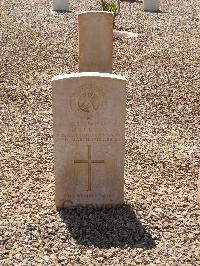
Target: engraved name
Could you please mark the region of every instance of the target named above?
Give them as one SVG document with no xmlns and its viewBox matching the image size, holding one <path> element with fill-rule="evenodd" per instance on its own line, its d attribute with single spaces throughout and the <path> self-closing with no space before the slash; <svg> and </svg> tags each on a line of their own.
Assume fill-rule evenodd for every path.
<svg viewBox="0 0 200 266">
<path fill-rule="evenodd" d="M 112 198 L 112 195 L 110 194 L 78 194 L 74 195 L 70 194 L 66 194 L 66 198 L 70 199 L 79 198 L 92 198 L 99 197 L 108 198 Z"/>
<path fill-rule="evenodd" d="M 66 142 L 70 141 L 74 142 L 79 141 L 100 141 L 104 142 L 111 141 L 111 142 L 113 141 L 115 142 L 120 141 L 124 138 L 119 133 L 107 134 L 102 133 L 96 134 L 91 134 L 87 133 L 85 134 L 77 133 L 75 134 L 72 133 L 68 134 L 61 134 L 58 136 L 57 137 L 58 139 Z"/>
</svg>

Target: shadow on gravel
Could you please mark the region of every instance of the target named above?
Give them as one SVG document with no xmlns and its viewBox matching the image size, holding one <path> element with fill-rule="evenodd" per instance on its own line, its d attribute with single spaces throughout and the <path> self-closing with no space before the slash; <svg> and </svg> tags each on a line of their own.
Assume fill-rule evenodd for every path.
<svg viewBox="0 0 200 266">
<path fill-rule="evenodd" d="M 139 0 L 120 0 L 123 2 L 137 3 L 143 3 L 143 1 Z"/>
<path fill-rule="evenodd" d="M 158 14 L 162 13 L 160 14 L 167 14 L 168 12 L 160 10 L 156 10 L 158 11 L 144 11 L 147 13 Z"/>
<path fill-rule="evenodd" d="M 124 204 L 123 206 L 106 208 L 82 207 L 67 208 L 58 210 L 61 217 L 65 223 L 71 235 L 75 240 L 79 244 L 87 246 L 93 245 L 100 248 L 123 247 L 121 248 L 130 247 L 136 247 L 145 248 L 149 249 L 155 247 L 155 242 L 151 236 L 149 232 L 146 231 L 144 227 L 141 223 L 137 218 L 135 214 L 131 205 Z"/>
<path fill-rule="evenodd" d="M 66 11 L 58 10 L 54 10 L 54 12 L 62 14 L 68 13 L 72 13 L 74 12 L 70 10 Z"/>
</svg>

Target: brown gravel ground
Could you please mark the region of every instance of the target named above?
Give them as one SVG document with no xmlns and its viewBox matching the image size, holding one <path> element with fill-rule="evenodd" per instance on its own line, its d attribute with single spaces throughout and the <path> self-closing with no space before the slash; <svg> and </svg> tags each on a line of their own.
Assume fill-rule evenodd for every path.
<svg viewBox="0 0 200 266">
<path fill-rule="evenodd" d="M 52 121 L 52 92 L 50 80 L 52 76 L 64 73 L 78 72 L 77 12 L 85 10 L 94 10 L 100 8 L 98 1 L 90 0 L 86 1 L 70 0 L 72 7 L 72 13 L 58 13 L 52 11 L 52 2 L 47 0 L 0 0 L 0 42 L 1 50 L 0 73 L 0 91 L 1 191 L 0 195 L 1 205 L 1 265 L 152 265 L 200 265 L 200 254 L 199 208 L 196 201 L 200 151 L 199 146 L 199 85 L 200 29 L 199 24 L 200 0 L 172 0 L 162 1 L 160 13 L 143 13 L 141 1 L 122 1 L 121 14 L 116 21 L 117 30 L 125 30 L 140 33 L 139 37 L 134 39 L 118 39 L 114 41 L 113 72 L 124 75 L 128 79 L 127 94 L 126 146 L 125 177 L 125 196 L 127 204 L 121 207 L 110 209 L 100 209 L 84 208 L 56 211 L 54 204 L 54 193 Z"/>
</svg>

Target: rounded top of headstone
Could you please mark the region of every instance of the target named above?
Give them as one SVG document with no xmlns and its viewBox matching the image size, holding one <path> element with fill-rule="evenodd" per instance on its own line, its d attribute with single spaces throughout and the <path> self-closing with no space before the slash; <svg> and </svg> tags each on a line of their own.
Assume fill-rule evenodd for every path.
<svg viewBox="0 0 200 266">
<path fill-rule="evenodd" d="M 112 12 L 104 11 L 82 11 L 84 12 L 79 12 L 78 15 L 78 17 L 83 16 L 87 16 L 87 15 L 91 16 L 95 15 L 93 16 L 98 16 L 96 15 L 101 16 L 109 16 L 113 17 L 113 13 Z"/>
<path fill-rule="evenodd" d="M 54 76 L 52 79 L 52 81 L 56 81 L 60 80 L 73 78 L 86 77 L 97 77 L 108 78 L 115 79 L 119 80 L 126 81 L 126 78 L 122 77 L 124 76 L 119 75 L 106 73 L 94 72 L 81 72 L 79 73 L 75 73 L 60 75 Z"/>
</svg>

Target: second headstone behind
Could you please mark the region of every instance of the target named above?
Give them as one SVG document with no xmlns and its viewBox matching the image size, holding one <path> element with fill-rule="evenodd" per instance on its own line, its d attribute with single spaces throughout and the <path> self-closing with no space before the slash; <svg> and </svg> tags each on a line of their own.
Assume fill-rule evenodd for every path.
<svg viewBox="0 0 200 266">
<path fill-rule="evenodd" d="M 112 73 L 112 65 L 113 43 L 113 14 L 109 12 L 97 11 L 92 11 L 88 12 L 83 12 L 78 15 L 79 29 L 79 72 L 95 72 Z"/>
</svg>

